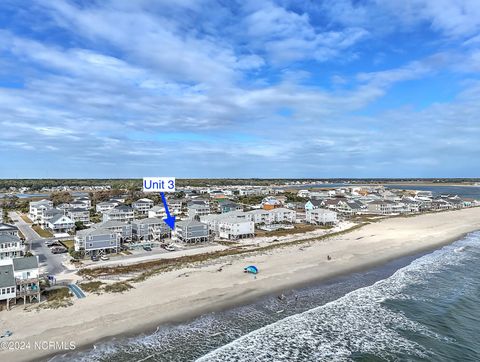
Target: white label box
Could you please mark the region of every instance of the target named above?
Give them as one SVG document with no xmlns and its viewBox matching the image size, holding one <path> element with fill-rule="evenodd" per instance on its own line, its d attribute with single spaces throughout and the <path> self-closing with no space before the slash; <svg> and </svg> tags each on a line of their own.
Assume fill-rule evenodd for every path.
<svg viewBox="0 0 480 362">
<path fill-rule="evenodd" d="M 175 192 L 175 177 L 143 177 L 143 192 Z"/>
</svg>

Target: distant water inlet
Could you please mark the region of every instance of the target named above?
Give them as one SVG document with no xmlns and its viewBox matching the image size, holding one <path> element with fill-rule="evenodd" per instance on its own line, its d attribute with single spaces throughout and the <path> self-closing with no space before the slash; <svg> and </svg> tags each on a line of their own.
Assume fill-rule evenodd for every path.
<svg viewBox="0 0 480 362">
<path fill-rule="evenodd" d="M 477 337 L 480 333 L 480 233 L 472 233 L 465 238 L 432 253 L 419 257 L 406 257 L 368 271 L 356 273 L 317 285 L 285 293 L 284 298 L 266 297 L 252 304 L 206 315 L 187 323 L 159 327 L 154 333 L 130 338 L 119 338 L 98 344 L 94 350 L 54 357 L 54 361 L 176 361 L 373 361 L 378 360 L 439 361 L 443 360 L 476 361 L 480 355 L 480 346 Z"/>
</svg>

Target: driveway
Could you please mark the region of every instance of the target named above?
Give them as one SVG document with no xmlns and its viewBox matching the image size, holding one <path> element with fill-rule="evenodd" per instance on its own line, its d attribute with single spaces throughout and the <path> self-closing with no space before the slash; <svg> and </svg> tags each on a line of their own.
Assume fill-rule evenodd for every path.
<svg viewBox="0 0 480 362">
<path fill-rule="evenodd" d="M 67 269 L 61 264 L 66 254 L 52 254 L 51 250 L 44 244 L 48 240 L 54 240 L 54 238 L 43 238 L 30 227 L 20 216 L 17 212 L 9 212 L 10 217 L 25 237 L 28 251 L 29 249 L 33 254 L 38 256 L 41 270 L 48 274 L 58 274 L 63 272 Z"/>
</svg>

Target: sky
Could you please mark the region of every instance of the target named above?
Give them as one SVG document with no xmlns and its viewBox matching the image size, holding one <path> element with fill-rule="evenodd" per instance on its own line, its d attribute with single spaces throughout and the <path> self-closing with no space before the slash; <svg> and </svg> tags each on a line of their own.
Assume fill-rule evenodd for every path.
<svg viewBox="0 0 480 362">
<path fill-rule="evenodd" d="M 1 0 L 0 7 L 0 178 L 107 178 L 169 176 L 182 178 L 227 177 L 301 178 L 480 177 L 480 8 L 478 0 L 237 0 L 134 0 L 130 1 L 88 0 Z"/>
</svg>

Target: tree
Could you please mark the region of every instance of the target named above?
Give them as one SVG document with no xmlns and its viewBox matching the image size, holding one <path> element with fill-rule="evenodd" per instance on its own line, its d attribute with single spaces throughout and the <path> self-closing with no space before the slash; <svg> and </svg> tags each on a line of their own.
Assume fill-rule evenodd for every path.
<svg viewBox="0 0 480 362">
<path fill-rule="evenodd" d="M 76 221 L 75 224 L 75 229 L 76 231 L 85 229 L 87 228 L 82 221 Z"/>
<path fill-rule="evenodd" d="M 63 203 L 68 203 L 74 200 L 73 199 L 72 195 L 68 192 L 66 191 L 61 191 L 59 192 L 53 192 L 51 195 L 51 199 L 55 206 Z"/>
</svg>

